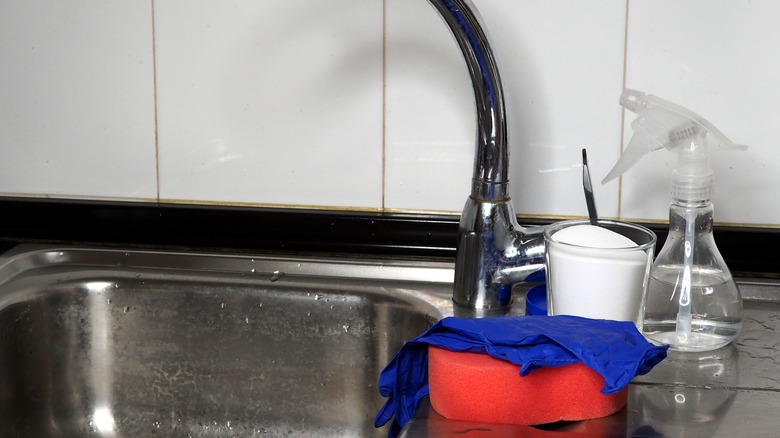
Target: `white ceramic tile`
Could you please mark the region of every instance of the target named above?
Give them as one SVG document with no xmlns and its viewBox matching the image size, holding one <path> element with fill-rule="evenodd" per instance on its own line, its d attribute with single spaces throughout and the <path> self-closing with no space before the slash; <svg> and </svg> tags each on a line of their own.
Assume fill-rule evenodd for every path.
<svg viewBox="0 0 780 438">
<path fill-rule="evenodd" d="M 382 159 L 382 0 L 327 0 L 323 1 L 249 0 L 226 2 L 207 0 L 172 0 L 155 2 L 159 137 L 160 192 L 163 200 L 289 205 L 381 209 Z"/>
<path fill-rule="evenodd" d="M 4 66 L 0 69 L 0 142 L 3 146 L 0 162 L 0 191 L 3 195 L 134 199 L 156 199 L 151 7 L 149 2 L 105 2 L 94 0 L 77 0 L 66 2 L 4 2 L 0 22 L 0 57 Z"/>
<path fill-rule="evenodd" d="M 415 0 L 395 0 L 386 2 L 387 37 L 386 56 L 386 168 L 385 207 L 392 209 L 446 210 L 460 211 L 469 194 L 475 144 L 475 128 L 474 101 L 467 69 L 452 36 L 441 18 L 428 2 Z"/>
<path fill-rule="evenodd" d="M 510 120 L 510 191 L 519 215 L 586 215 L 581 176 L 581 148 L 587 147 L 593 176 L 603 176 L 618 156 L 620 148 L 620 110 L 617 102 L 622 86 L 625 21 L 625 1 L 600 2 L 598 7 L 573 0 L 507 2 L 498 0 L 476 0 L 476 5 L 491 36 L 501 67 Z M 449 32 L 428 3 L 411 0 L 395 0 L 387 3 L 387 120 L 386 207 L 401 209 L 460 211 L 469 191 L 473 165 L 475 128 L 474 101 L 465 65 Z M 595 188 L 600 212 L 604 217 L 617 215 L 617 185 L 599 186 Z"/>
<path fill-rule="evenodd" d="M 694 0 L 683 2 L 668 0 L 632 0 L 629 7 L 627 74 L 627 86 L 664 98 L 689 108 L 711 122 L 735 142 L 749 145 L 745 152 L 719 151 L 711 153 L 711 166 L 715 173 L 715 220 L 722 224 L 780 225 L 780 204 L 775 202 L 777 189 L 780 185 L 780 155 L 777 150 L 780 127 L 776 120 L 776 103 L 780 98 L 780 33 L 777 29 L 777 19 L 780 15 L 780 3 L 769 1 Z M 675 154 L 659 151 L 647 157 L 626 174 L 623 180 L 622 210 L 625 216 L 666 220 L 668 212 L 668 178 L 677 160 Z"/>
</svg>

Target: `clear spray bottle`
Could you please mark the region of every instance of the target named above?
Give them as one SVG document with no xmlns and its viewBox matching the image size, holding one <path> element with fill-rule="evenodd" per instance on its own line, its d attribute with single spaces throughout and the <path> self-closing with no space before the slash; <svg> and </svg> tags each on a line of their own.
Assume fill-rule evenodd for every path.
<svg viewBox="0 0 780 438">
<path fill-rule="evenodd" d="M 738 288 L 715 243 L 713 235 L 713 205 L 710 199 L 713 185 L 713 173 L 709 166 L 708 140 L 712 139 L 720 148 L 745 149 L 733 143 L 715 127 L 696 114 L 680 106 L 654 96 L 628 89 L 623 92 L 620 100 L 621 106 L 639 115 L 632 123 L 634 134 L 620 159 L 601 183 L 606 183 L 627 171 L 647 153 L 664 148 L 677 153 L 678 161 L 671 177 L 671 200 L 668 237 L 653 264 L 643 304 L 642 332 L 650 340 L 670 345 L 672 349 L 683 351 L 705 351 L 723 347 L 736 338 L 742 326 L 742 299 Z"/>
</svg>

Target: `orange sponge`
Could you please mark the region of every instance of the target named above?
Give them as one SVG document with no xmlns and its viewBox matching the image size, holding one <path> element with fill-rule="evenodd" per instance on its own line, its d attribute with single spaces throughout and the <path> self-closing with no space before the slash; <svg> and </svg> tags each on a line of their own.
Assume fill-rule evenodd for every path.
<svg viewBox="0 0 780 438">
<path fill-rule="evenodd" d="M 604 379 L 597 373 L 581 363 L 537 369 L 524 377 L 519 376 L 519 366 L 481 353 L 455 352 L 429 345 L 428 364 L 428 376 L 430 400 L 433 409 L 446 418 L 459 420 L 529 425 L 550 423 L 564 420 L 571 421 L 599 418 L 613 414 L 623 408 L 627 401 L 627 387 L 614 394 L 606 395 L 600 392 L 604 385 Z"/>
</svg>

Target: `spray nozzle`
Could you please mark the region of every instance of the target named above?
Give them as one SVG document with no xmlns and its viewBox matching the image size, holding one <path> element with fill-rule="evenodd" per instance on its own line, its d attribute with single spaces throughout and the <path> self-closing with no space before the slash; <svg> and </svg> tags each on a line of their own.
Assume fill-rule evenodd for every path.
<svg viewBox="0 0 780 438">
<path fill-rule="evenodd" d="M 639 107 L 644 108 L 646 100 L 644 93 L 635 90 L 629 89 L 625 89 L 620 98 L 620 105 L 629 110 L 635 113 L 639 113 L 643 110 Z"/>
<path fill-rule="evenodd" d="M 691 200 L 708 199 L 712 183 L 712 172 L 709 167 L 708 159 L 707 138 L 713 138 L 718 147 L 732 149 L 744 149 L 745 146 L 736 145 L 719 130 L 702 117 L 683 107 L 655 96 L 631 89 L 625 89 L 620 98 L 620 105 L 639 116 L 631 124 L 634 133 L 626 149 L 618 161 L 602 182 L 603 184 L 623 174 L 648 153 L 663 148 L 670 150 L 678 149 L 678 166 L 673 173 L 672 182 L 673 197 Z"/>
</svg>

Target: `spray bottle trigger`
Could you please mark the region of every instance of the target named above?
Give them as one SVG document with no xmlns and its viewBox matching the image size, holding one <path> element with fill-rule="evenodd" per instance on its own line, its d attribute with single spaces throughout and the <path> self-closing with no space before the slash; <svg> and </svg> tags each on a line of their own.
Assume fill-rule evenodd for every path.
<svg viewBox="0 0 780 438">
<path fill-rule="evenodd" d="M 602 185 L 618 177 L 627 171 L 637 163 L 642 157 L 648 153 L 659 149 L 666 146 L 658 139 L 663 135 L 665 135 L 667 130 L 660 124 L 652 119 L 640 116 L 632 122 L 632 126 L 634 133 L 626 149 L 620 157 L 618 161 L 612 169 L 602 181 Z"/>
<path fill-rule="evenodd" d="M 641 133 L 637 133 L 632 138 L 627 149 L 621 155 L 618 161 L 602 181 L 602 185 L 618 177 L 624 173 L 639 161 L 646 153 L 646 144 L 650 142 L 651 138 Z"/>
</svg>

